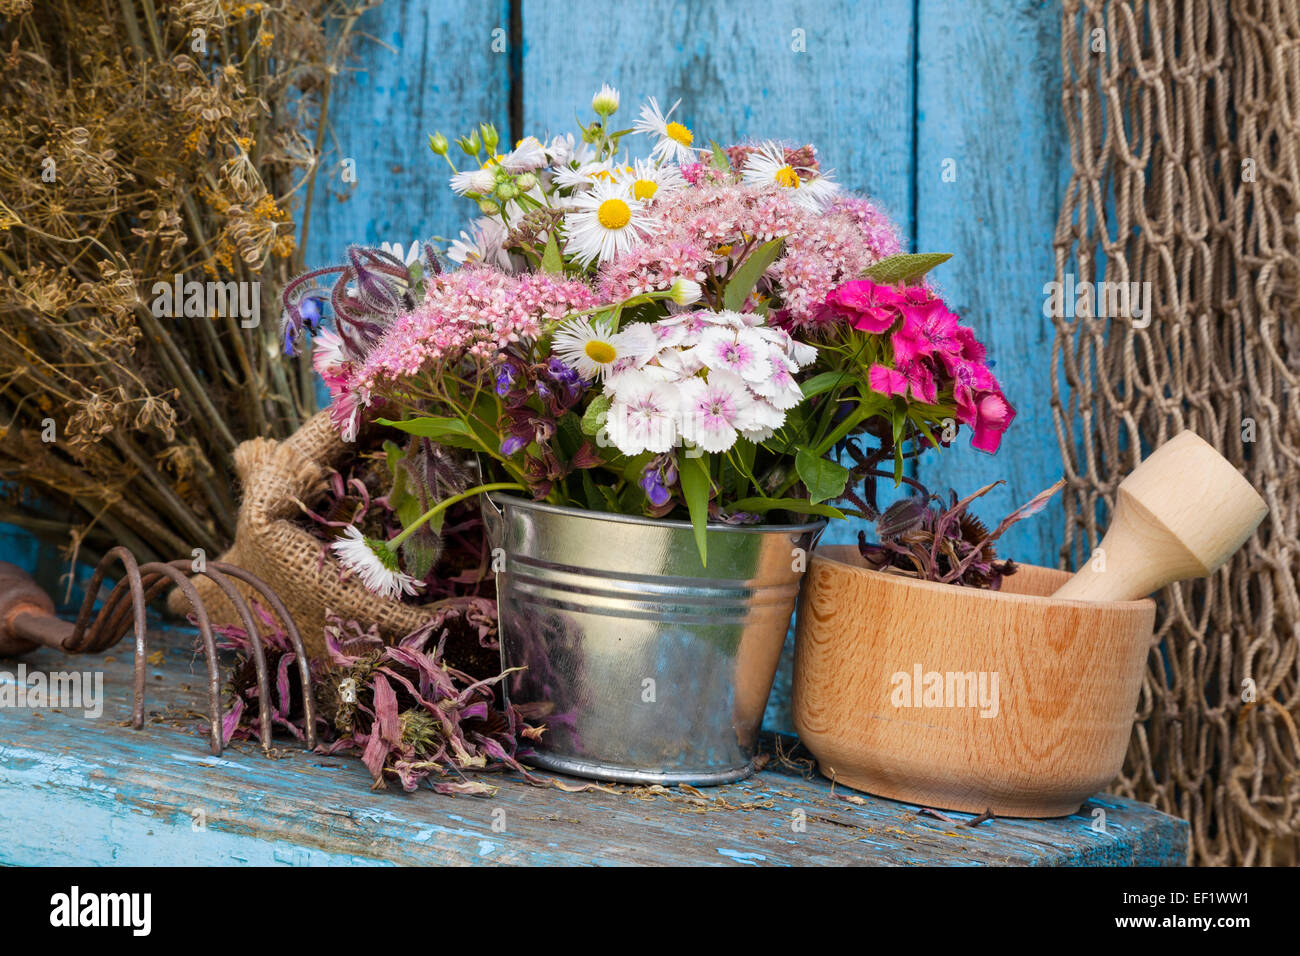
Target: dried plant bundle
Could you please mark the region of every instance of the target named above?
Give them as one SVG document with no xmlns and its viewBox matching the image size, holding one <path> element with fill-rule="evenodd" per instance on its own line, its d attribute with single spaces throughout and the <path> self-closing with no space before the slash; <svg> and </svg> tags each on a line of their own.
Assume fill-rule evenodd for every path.
<svg viewBox="0 0 1300 956">
<path fill-rule="evenodd" d="M 326 137 L 330 83 L 347 57 L 357 18 L 378 0 L 303 0 L 291 3 L 229 3 L 213 0 L 121 2 L 0 0 L 0 307 L 0 518 L 67 545 L 70 555 L 91 561 L 112 544 L 127 544 L 144 561 L 188 555 L 197 547 L 216 555 L 233 537 L 237 507 L 230 488 L 231 452 L 245 437 L 288 435 L 315 407 L 310 365 L 278 358 L 277 295 L 288 277 L 303 270 L 301 246 Z"/>
</svg>

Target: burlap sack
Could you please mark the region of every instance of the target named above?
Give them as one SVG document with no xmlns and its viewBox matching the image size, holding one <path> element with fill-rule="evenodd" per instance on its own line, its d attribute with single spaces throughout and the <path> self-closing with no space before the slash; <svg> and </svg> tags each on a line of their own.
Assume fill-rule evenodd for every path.
<svg viewBox="0 0 1300 956">
<path fill-rule="evenodd" d="M 355 447 L 341 440 L 324 411 L 311 418 L 293 436 L 281 442 L 258 437 L 240 444 L 234 454 L 234 464 L 243 489 L 234 545 L 219 559 L 243 568 L 260 577 L 274 589 L 293 618 L 312 657 L 325 657 L 323 627 L 327 611 L 365 625 L 376 624 L 386 640 L 397 640 L 424 625 L 440 612 L 437 603 L 422 608 L 378 597 L 344 570 L 318 539 L 294 521 L 301 513 L 295 499 L 311 506 L 325 490 L 327 469 L 340 463 Z M 487 673 L 500 664 L 496 652 L 482 648 L 477 637 L 449 631 L 446 659 L 454 666 L 473 673 Z M 192 579 L 204 601 L 213 624 L 240 624 L 233 607 L 211 581 L 199 574 Z M 177 588 L 168 596 L 168 609 L 179 615 L 189 614 L 189 603 Z M 253 592 L 240 584 L 245 597 Z"/>
</svg>

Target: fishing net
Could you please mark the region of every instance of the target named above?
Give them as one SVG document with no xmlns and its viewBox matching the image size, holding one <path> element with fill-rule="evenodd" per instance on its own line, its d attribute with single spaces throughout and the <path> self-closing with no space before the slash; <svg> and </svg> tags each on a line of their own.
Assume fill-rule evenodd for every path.
<svg viewBox="0 0 1300 956">
<path fill-rule="evenodd" d="M 1052 407 L 1068 479 L 1063 559 L 1075 566 L 1088 559 L 1109 519 L 1117 485 L 1145 453 L 1186 427 L 1196 431 L 1241 469 L 1269 504 L 1269 516 L 1241 551 L 1210 579 L 1173 586 L 1161 593 L 1157 630 L 1126 763 L 1114 788 L 1191 822 L 1190 863 L 1287 866 L 1300 860 L 1300 684 L 1296 651 L 1300 635 L 1300 423 L 1295 414 L 1300 374 L 1300 324 L 1294 314 L 1300 263 L 1300 15 L 1296 0 L 1064 0 L 1062 33 L 1063 101 L 1073 163 L 1055 238 L 1057 283 L 1150 283 L 1151 314 L 1131 315 L 1114 315 L 1124 296 L 1111 284 L 1089 304 L 1055 315 Z"/>
</svg>

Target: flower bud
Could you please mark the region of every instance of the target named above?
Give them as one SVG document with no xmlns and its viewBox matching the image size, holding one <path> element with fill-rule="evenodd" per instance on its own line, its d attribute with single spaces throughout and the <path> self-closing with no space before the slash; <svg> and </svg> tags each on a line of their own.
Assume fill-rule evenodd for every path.
<svg viewBox="0 0 1300 956">
<path fill-rule="evenodd" d="M 602 84 L 601 88 L 593 97 L 591 105 L 594 112 L 603 117 L 607 118 L 615 113 L 619 108 L 620 98 L 618 91 L 607 84 Z"/>
<path fill-rule="evenodd" d="M 474 131 L 468 138 L 463 136 L 457 139 L 457 143 L 463 151 L 470 156 L 476 156 L 481 148 L 478 131 Z"/>
<path fill-rule="evenodd" d="M 437 155 L 442 156 L 446 156 L 449 146 L 448 141 L 444 135 L 439 131 L 429 136 L 429 145 L 432 152 Z"/>
<path fill-rule="evenodd" d="M 478 205 L 481 212 L 485 215 L 490 216 L 494 216 L 500 214 L 500 206 L 495 202 L 489 199 L 484 199 L 479 201 Z"/>
<path fill-rule="evenodd" d="M 538 180 L 535 174 L 530 172 L 521 174 L 515 181 L 518 189 L 525 193 L 536 187 Z"/>
<path fill-rule="evenodd" d="M 497 130 L 493 124 L 481 124 L 480 129 L 482 136 L 482 142 L 489 154 L 494 154 L 499 141 L 499 135 Z"/>
<path fill-rule="evenodd" d="M 670 297 L 675 304 L 683 306 L 692 304 L 699 301 L 702 296 L 701 286 L 695 281 L 679 277 L 674 280 L 670 288 Z"/>
</svg>

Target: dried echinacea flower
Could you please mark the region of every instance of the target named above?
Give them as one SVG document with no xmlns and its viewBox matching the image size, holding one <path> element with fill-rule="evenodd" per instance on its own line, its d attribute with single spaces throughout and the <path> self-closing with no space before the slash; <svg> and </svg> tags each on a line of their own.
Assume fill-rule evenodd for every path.
<svg viewBox="0 0 1300 956">
<path fill-rule="evenodd" d="M 994 482 L 959 501 L 954 490 L 946 506 L 942 497 L 928 492 L 903 499 L 886 508 L 876 521 L 877 543 L 868 543 L 865 531 L 859 531 L 859 550 L 869 567 L 878 570 L 888 569 L 930 581 L 998 590 L 1004 577 L 1015 572 L 1017 566 L 1010 559 L 998 559 L 993 545 L 1013 524 L 1040 511 L 1064 484 L 1063 478 L 1007 516 L 990 532 L 982 522 L 967 511 L 970 503 L 1004 482 Z"/>
</svg>

